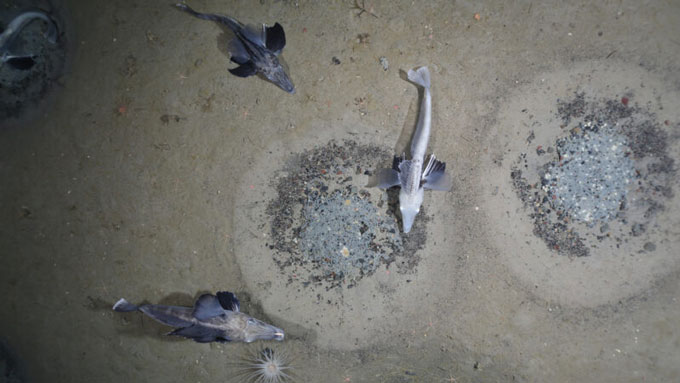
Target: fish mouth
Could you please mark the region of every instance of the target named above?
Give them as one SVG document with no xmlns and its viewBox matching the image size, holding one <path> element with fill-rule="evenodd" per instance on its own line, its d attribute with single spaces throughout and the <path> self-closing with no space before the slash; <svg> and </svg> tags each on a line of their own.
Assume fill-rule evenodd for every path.
<svg viewBox="0 0 680 383">
<path fill-rule="evenodd" d="M 284 81 L 283 79 L 280 80 L 283 80 L 275 83 L 282 89 L 287 92 L 291 94 L 295 94 L 296 90 L 293 84 L 290 79 L 286 76 Z"/>
<path fill-rule="evenodd" d="M 280 66 L 270 73 L 266 73 L 265 76 L 268 80 L 276 85 L 288 93 L 293 94 L 295 93 L 295 87 L 283 67 Z"/>
<path fill-rule="evenodd" d="M 252 325 L 247 326 L 245 330 L 246 337 L 245 335 L 246 342 L 251 342 L 255 340 L 273 340 L 282 341 L 285 336 L 283 330 L 277 327 L 268 324 L 257 319 L 251 318 L 250 321 L 252 321 Z"/>
<path fill-rule="evenodd" d="M 403 228 L 404 233 L 409 233 L 411 229 L 418 211 L 418 210 L 414 209 L 406 208 L 401 209 Z"/>
</svg>

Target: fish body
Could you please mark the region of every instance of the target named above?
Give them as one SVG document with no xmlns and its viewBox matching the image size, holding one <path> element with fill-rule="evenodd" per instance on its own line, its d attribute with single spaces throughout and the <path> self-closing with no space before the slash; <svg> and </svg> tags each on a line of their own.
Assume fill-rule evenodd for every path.
<svg viewBox="0 0 680 383">
<path fill-rule="evenodd" d="M 239 300 L 231 292 L 219 292 L 215 295 L 205 294 L 198 298 L 193 308 L 189 307 L 158 305 L 135 305 L 122 298 L 113 307 L 113 311 L 124 312 L 139 311 L 159 322 L 172 327 L 177 328 L 168 334 L 182 336 L 201 343 L 214 342 L 244 342 L 248 343 L 258 340 L 284 340 L 284 331 L 239 311 Z"/>
<path fill-rule="evenodd" d="M 0 62 L 10 64 L 17 69 L 28 69 L 33 66 L 35 55 L 31 54 L 27 55 L 16 55 L 9 53 L 14 42 L 25 26 L 34 20 L 40 19 L 46 22 L 48 26 L 45 36 L 50 43 L 55 44 L 58 38 L 58 30 L 57 25 L 53 19 L 45 12 L 41 10 L 30 10 L 21 13 L 13 19 L 7 27 L 0 35 Z"/>
<path fill-rule="evenodd" d="M 422 67 L 416 70 L 408 70 L 408 80 L 422 87 L 424 91 L 418 122 L 411 144 L 411 159 L 407 161 L 405 155 L 394 157 L 393 168 L 381 170 L 377 175 L 377 186 L 385 189 L 395 186 L 401 186 L 399 198 L 404 233 L 409 233 L 416 216 L 419 212 L 423 201 L 424 189 L 441 190 L 449 190 L 451 186 L 449 177 L 445 172 L 445 163 L 437 160 L 433 153 L 425 165 L 425 157 L 431 129 L 431 110 L 432 104 L 430 88 L 430 74 L 427 67 Z"/>
<path fill-rule="evenodd" d="M 278 57 L 286 44 L 285 33 L 282 26 L 278 23 L 270 27 L 263 24 L 259 27 L 249 25 L 245 26 L 234 18 L 224 15 L 201 13 L 197 12 L 185 4 L 179 2 L 175 7 L 200 19 L 218 22 L 226 26 L 235 34 L 235 38 L 230 41 L 228 48 L 231 55 L 231 61 L 240 65 L 228 71 L 239 77 L 248 77 L 259 73 L 279 87 L 289 93 L 295 93 L 295 87 L 280 62 Z"/>
</svg>

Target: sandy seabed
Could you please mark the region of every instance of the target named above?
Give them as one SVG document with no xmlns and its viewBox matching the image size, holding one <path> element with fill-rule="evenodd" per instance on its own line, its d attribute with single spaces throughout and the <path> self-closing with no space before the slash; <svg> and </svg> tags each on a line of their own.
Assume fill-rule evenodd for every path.
<svg viewBox="0 0 680 383">
<path fill-rule="evenodd" d="M 138 314 L 113 313 L 110 306 L 121 297 L 137 302 L 190 305 L 200 293 L 227 290 L 238 294 L 244 311 L 285 329 L 286 341 L 260 345 L 287 351 L 299 382 L 670 382 L 680 380 L 680 282 L 678 177 L 670 167 L 665 190 L 641 189 L 628 193 L 662 204 L 652 217 L 633 217 L 629 203 L 607 228 L 571 222 L 562 228 L 583 237 L 588 256 L 569 256 L 538 235 L 533 209 L 513 182 L 512 171 L 520 167 L 530 190 L 551 153 L 540 154 L 575 127 L 562 119 L 560 106 L 584 94 L 585 100 L 619 102 L 638 111 L 664 134 L 666 156 L 678 164 L 680 125 L 680 4 L 675 2 L 564 2 L 360 1 L 368 11 L 360 14 L 351 1 L 190 1 L 198 11 L 229 14 L 246 23 L 282 23 L 288 42 L 282 54 L 298 92 L 292 96 L 261 79 L 232 77 L 226 44 L 232 35 L 214 24 L 191 17 L 162 1 L 73 1 L 53 2 L 64 26 L 65 74 L 54 80 L 42 103 L 26 105 L 22 118 L 0 121 L 0 251 L 1 331 L 4 381 L 96 382 L 239 382 L 237 361 L 251 350 L 245 344 L 201 344 L 162 335 L 170 329 Z M 378 147 L 383 152 L 400 154 L 407 145 L 419 110 L 419 93 L 400 71 L 427 64 L 432 74 L 433 130 L 430 146 L 454 178 L 452 192 L 426 192 L 423 212 L 410 236 L 395 228 L 409 254 L 401 253 L 350 284 L 313 276 L 313 264 L 280 264 L 287 254 L 273 236 L 281 231 L 270 207 L 280 199 L 279 182 L 299 170 L 300 155 L 336 142 Z M 395 215 L 381 190 L 365 188 L 371 170 L 391 165 L 378 154 L 361 159 L 360 172 L 350 166 L 318 179 L 374 205 L 380 214 Z M 301 207 L 290 221 L 292 227 L 302 227 Z M 11 0 L 1 11 L 15 13 Z"/>
</svg>

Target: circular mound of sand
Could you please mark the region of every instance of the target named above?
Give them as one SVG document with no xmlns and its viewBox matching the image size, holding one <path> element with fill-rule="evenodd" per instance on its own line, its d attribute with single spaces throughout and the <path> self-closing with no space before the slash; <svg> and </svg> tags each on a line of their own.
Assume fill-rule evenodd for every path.
<svg viewBox="0 0 680 383">
<path fill-rule="evenodd" d="M 289 336 L 310 338 L 319 346 L 340 349 L 353 349 L 386 341 L 403 332 L 403 326 L 412 326 L 412 318 L 420 313 L 421 305 L 433 302 L 447 294 L 445 289 L 433 291 L 430 272 L 441 272 L 440 264 L 446 257 L 445 241 L 426 241 L 427 232 L 444 226 L 423 209 L 417 218 L 410 234 L 403 234 L 398 214 L 397 193 L 365 187 L 371 174 L 378 168 L 391 165 L 391 150 L 368 144 L 370 138 L 363 140 L 366 144 L 344 140 L 336 136 L 289 142 L 278 142 L 263 150 L 262 154 L 240 181 L 240 191 L 234 205 L 234 250 L 247 288 L 264 309 L 269 320 L 283 328 Z M 428 194 L 425 202 L 441 204 L 446 193 Z"/>
<path fill-rule="evenodd" d="M 502 259 L 532 293 L 543 299 L 568 306 L 593 307 L 635 295 L 680 266 L 677 250 L 680 241 L 675 230 L 680 220 L 675 164 L 679 159 L 680 144 L 673 134 L 680 123 L 680 97 L 657 77 L 641 68 L 616 63 L 586 62 L 549 73 L 541 74 L 506 97 L 488 140 L 488 162 L 495 164 L 480 176 L 489 202 L 486 207 L 490 221 L 501 234 L 495 238 Z"/>
</svg>

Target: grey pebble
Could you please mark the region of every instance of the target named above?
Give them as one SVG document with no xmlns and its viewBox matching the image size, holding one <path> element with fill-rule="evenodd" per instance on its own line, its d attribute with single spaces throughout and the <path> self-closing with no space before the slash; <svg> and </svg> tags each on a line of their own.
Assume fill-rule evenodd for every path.
<svg viewBox="0 0 680 383">
<path fill-rule="evenodd" d="M 634 236 L 639 236 L 643 234 L 646 230 L 646 228 L 644 224 L 639 223 L 635 223 L 634 225 L 633 223 L 631 230 L 631 234 Z"/>
<path fill-rule="evenodd" d="M 386 57 L 385 56 L 381 56 L 379 59 L 380 63 L 382 66 L 384 71 L 387 71 L 389 68 L 389 63 Z"/>
</svg>

